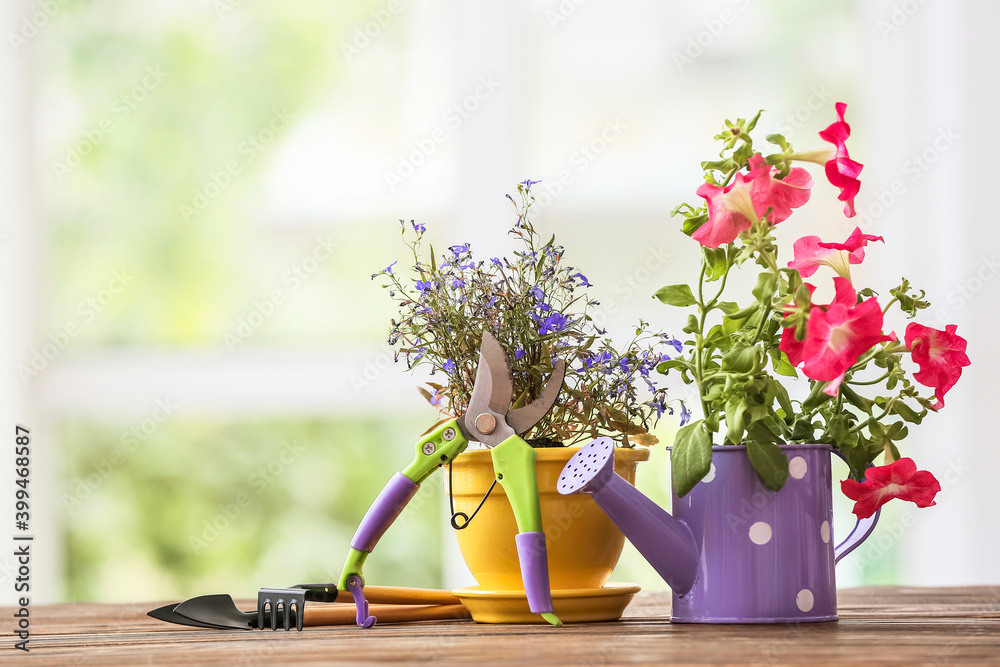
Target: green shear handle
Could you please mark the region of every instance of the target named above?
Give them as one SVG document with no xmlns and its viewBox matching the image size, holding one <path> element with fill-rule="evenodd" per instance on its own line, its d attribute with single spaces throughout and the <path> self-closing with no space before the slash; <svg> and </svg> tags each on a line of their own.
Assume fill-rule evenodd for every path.
<svg viewBox="0 0 1000 667">
<path fill-rule="evenodd" d="M 558 627 L 564 624 L 554 613 L 549 582 L 547 551 L 542 524 L 540 504 L 536 473 L 536 452 L 519 436 L 513 435 L 491 450 L 496 479 L 503 487 L 512 508 L 519 533 L 515 538 L 522 578 L 531 612 L 540 614 L 548 623 Z"/>
</svg>

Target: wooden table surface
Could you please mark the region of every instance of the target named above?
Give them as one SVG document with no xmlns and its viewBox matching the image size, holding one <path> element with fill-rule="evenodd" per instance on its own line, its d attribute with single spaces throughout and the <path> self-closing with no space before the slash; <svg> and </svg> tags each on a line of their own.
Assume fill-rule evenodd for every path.
<svg viewBox="0 0 1000 667">
<path fill-rule="evenodd" d="M 765 626 L 669 624 L 669 595 L 662 593 L 640 594 L 632 601 L 622 622 L 569 625 L 561 629 L 527 625 L 483 625 L 468 621 L 386 624 L 367 631 L 348 626 L 307 628 L 302 632 L 200 630 L 167 624 L 145 616 L 145 612 L 159 604 L 125 605 L 87 603 L 32 606 L 30 654 L 13 649 L 14 637 L 4 628 L 4 645 L 0 647 L 0 664 L 49 665 L 278 665 L 415 663 L 539 665 L 560 664 L 606 665 L 633 664 L 706 665 L 1000 665 L 1000 586 L 967 588 L 866 587 L 839 591 L 840 622 Z M 13 609 L 3 608 L 0 613 L 9 627 Z"/>
</svg>

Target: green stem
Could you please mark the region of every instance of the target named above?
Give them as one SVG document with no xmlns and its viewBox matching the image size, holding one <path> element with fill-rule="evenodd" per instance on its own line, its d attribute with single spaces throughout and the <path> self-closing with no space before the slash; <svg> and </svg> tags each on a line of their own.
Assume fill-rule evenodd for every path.
<svg viewBox="0 0 1000 667">
<path fill-rule="evenodd" d="M 705 258 L 703 257 L 701 264 L 698 286 L 698 303 L 700 316 L 698 330 L 696 334 L 696 342 L 695 359 L 696 363 L 695 374 L 695 379 L 699 392 L 699 397 L 702 405 L 703 415 L 706 419 L 709 413 L 707 404 L 704 397 L 705 396 L 703 379 L 704 365 L 703 355 L 704 353 L 704 329 L 708 310 L 707 309 L 704 302 L 704 282 L 707 265 Z"/>
<path fill-rule="evenodd" d="M 899 398 L 898 396 L 891 399 L 886 405 L 882 413 L 877 417 L 870 417 L 851 428 L 852 429 L 848 432 L 852 434 L 857 432 L 869 425 L 873 423 L 878 423 L 891 412 L 892 407 Z"/>
<path fill-rule="evenodd" d="M 873 385 L 878 384 L 886 379 L 891 375 L 892 371 L 886 371 L 882 376 L 874 380 L 864 381 L 852 381 L 849 383 L 855 386 Z"/>
<path fill-rule="evenodd" d="M 720 287 L 716 295 L 709 303 L 705 305 L 706 311 L 709 311 L 716 306 L 725 289 L 729 273 L 729 269 L 722 277 Z M 699 292 L 699 298 L 701 295 Z"/>
</svg>

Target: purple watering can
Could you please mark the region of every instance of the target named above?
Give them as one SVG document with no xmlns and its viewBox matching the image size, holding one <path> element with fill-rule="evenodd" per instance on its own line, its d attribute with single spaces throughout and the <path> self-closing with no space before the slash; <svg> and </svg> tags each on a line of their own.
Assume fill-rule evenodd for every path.
<svg viewBox="0 0 1000 667">
<path fill-rule="evenodd" d="M 613 471 L 614 445 L 610 438 L 599 438 L 585 446 L 563 467 L 557 489 L 563 494 L 581 493 L 590 495 L 674 591 L 671 621 L 713 623 L 771 623 L 837 620 L 834 564 L 858 546 L 873 530 L 879 514 L 858 522 L 845 541 L 835 547 L 832 543 L 832 503 L 831 452 L 840 455 L 831 446 L 815 444 L 781 446 L 789 458 L 789 478 L 779 493 L 765 488 L 750 463 L 744 446 L 715 446 L 710 473 L 683 498 L 673 497 L 673 516 L 665 511 Z"/>
</svg>

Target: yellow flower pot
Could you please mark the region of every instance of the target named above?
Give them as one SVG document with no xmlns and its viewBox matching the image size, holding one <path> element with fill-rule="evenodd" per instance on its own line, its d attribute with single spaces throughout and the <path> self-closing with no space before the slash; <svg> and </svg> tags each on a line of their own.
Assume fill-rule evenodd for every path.
<svg viewBox="0 0 1000 667">
<path fill-rule="evenodd" d="M 581 495 L 562 496 L 556 489 L 559 474 L 568 460 L 580 447 L 537 448 L 537 474 L 544 532 L 546 536 L 551 590 L 555 591 L 571 589 L 599 589 L 607 583 L 622 551 L 625 536 L 589 496 Z M 514 537 L 517 532 L 514 516 L 503 488 L 498 484 L 468 527 L 455 531 L 465 561 L 482 589 L 497 591 L 524 591 Z M 452 475 L 452 491 L 456 511 L 471 515 L 493 482 L 494 474 L 490 450 L 468 450 L 454 460 Z M 649 449 L 638 447 L 630 449 L 615 448 L 615 471 L 633 485 L 637 463 L 649 459 Z"/>
</svg>

